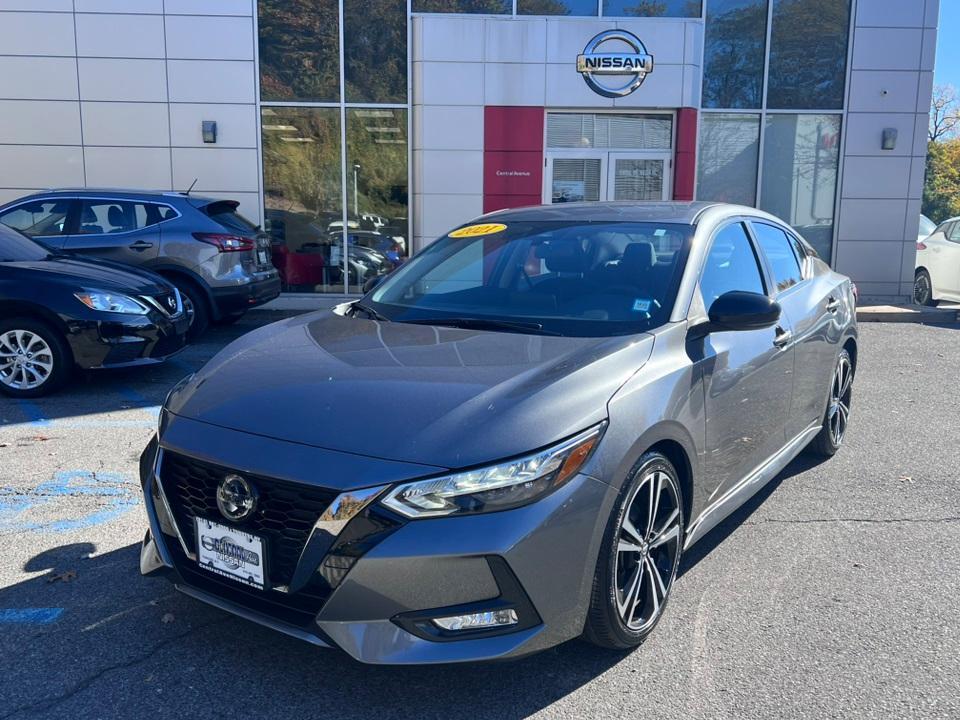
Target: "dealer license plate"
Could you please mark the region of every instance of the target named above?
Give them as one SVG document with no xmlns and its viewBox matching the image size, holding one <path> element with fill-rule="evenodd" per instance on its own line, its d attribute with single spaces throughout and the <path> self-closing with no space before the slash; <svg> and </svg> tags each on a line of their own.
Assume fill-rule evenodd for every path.
<svg viewBox="0 0 960 720">
<path fill-rule="evenodd" d="M 265 584 L 264 559 L 264 545 L 262 539 L 254 535 L 201 518 L 196 518 L 197 558 L 200 565 L 207 570 L 250 586 L 262 589 Z"/>
</svg>

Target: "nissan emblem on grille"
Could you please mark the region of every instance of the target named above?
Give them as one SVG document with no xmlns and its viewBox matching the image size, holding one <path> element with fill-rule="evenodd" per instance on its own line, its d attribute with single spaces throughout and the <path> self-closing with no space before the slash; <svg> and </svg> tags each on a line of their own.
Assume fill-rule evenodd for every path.
<svg viewBox="0 0 960 720">
<path fill-rule="evenodd" d="M 232 474 L 224 477 L 219 484 L 216 495 L 217 505 L 222 515 L 228 520 L 237 522 L 248 518 L 256 509 L 258 497 L 256 490 L 246 479 L 238 475 Z"/>
<path fill-rule="evenodd" d="M 587 85 L 595 92 L 605 97 L 612 98 L 623 97 L 630 94 L 640 87 L 647 75 L 653 71 L 653 56 L 648 53 L 643 43 L 633 34 L 625 30 L 609 30 L 598 34 L 587 43 L 583 53 L 577 57 L 577 70 L 583 77 Z M 618 85 L 610 86 L 598 79 L 605 76 L 627 76 L 627 81 Z M 613 47 L 626 45 L 629 50 L 614 52 L 598 52 L 605 43 L 613 43 Z"/>
<path fill-rule="evenodd" d="M 169 295 L 166 299 L 167 306 L 171 311 L 175 311 L 177 305 L 175 296 Z"/>
</svg>

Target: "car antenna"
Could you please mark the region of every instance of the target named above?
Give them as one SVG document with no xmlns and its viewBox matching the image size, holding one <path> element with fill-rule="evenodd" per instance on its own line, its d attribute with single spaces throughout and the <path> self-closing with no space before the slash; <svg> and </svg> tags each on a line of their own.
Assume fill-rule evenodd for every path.
<svg viewBox="0 0 960 720">
<path fill-rule="evenodd" d="M 199 178 L 195 178 L 195 179 L 185 193 L 186 196 L 189 196 L 191 191 L 197 183 Z"/>
</svg>

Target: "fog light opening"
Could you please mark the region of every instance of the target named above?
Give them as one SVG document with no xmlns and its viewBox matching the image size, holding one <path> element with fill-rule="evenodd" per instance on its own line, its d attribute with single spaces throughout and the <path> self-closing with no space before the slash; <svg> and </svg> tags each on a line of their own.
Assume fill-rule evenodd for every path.
<svg viewBox="0 0 960 720">
<path fill-rule="evenodd" d="M 496 628 L 518 624 L 518 615 L 514 609 L 495 610 L 433 619 L 433 623 L 442 629 L 448 631 L 461 631 Z"/>
</svg>

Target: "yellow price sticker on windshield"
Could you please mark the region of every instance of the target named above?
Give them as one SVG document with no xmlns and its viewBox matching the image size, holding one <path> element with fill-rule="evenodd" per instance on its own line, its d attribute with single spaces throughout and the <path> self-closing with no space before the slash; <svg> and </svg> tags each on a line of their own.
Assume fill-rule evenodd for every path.
<svg viewBox="0 0 960 720">
<path fill-rule="evenodd" d="M 507 225 L 498 223 L 487 223 L 485 224 L 479 224 L 463 227 L 449 233 L 449 237 L 454 238 L 460 238 L 475 237 L 493 234 L 501 232 L 507 229 Z"/>
</svg>

